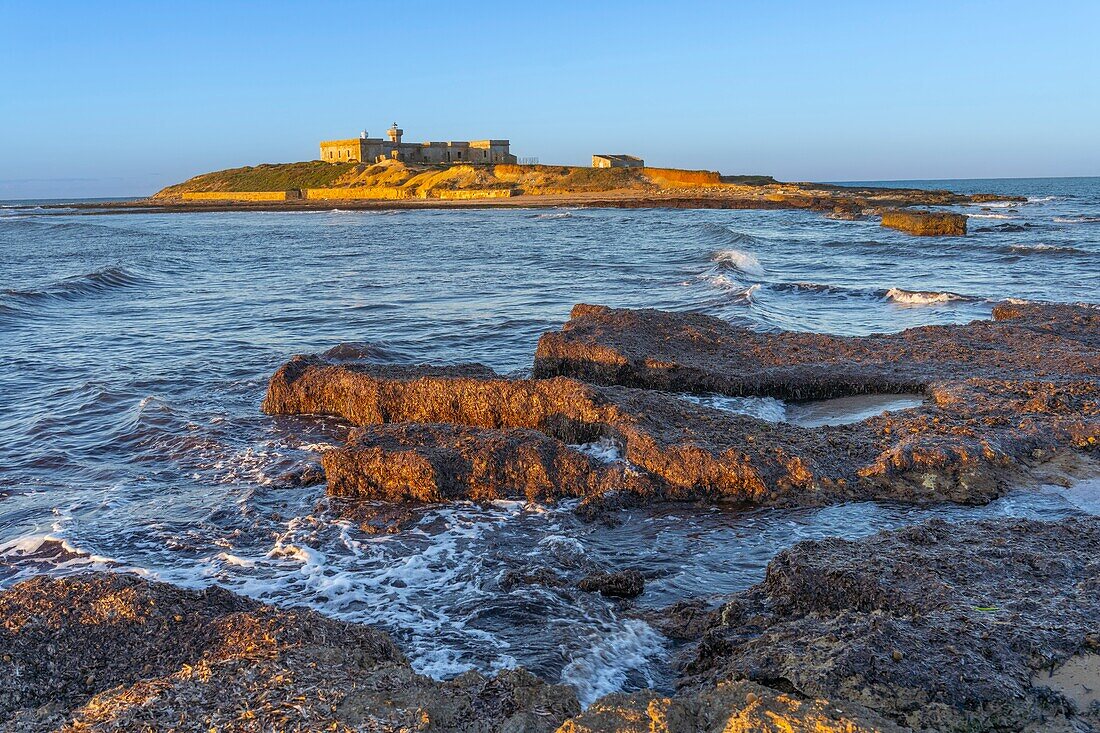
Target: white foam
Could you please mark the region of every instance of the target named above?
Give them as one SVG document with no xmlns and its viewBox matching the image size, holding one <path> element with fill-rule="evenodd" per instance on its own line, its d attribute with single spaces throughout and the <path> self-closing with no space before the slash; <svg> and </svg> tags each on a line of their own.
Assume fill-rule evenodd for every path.
<svg viewBox="0 0 1100 733">
<path fill-rule="evenodd" d="M 900 304 L 909 305 L 927 305 L 966 300 L 964 296 L 948 292 L 926 291 L 909 291 L 898 288 L 892 288 L 885 293 L 887 299 Z"/>
<path fill-rule="evenodd" d="M 678 396 L 690 402 L 715 409 L 749 416 L 770 422 L 783 422 L 786 418 L 786 407 L 783 401 L 770 397 L 734 397 L 714 394 L 702 395 L 683 394 Z"/>
<path fill-rule="evenodd" d="M 753 254 L 734 248 L 729 248 L 717 251 L 711 256 L 714 262 L 731 266 L 747 274 L 758 276 L 763 276 L 765 271 L 759 259 Z"/>
<path fill-rule="evenodd" d="M 1071 246 L 1044 244 L 1040 243 L 1031 245 L 1023 244 L 1010 245 L 1009 249 L 1013 251 L 1022 253 L 1033 252 L 1079 252 L 1081 251 Z"/>
<path fill-rule="evenodd" d="M 977 213 L 970 213 L 966 215 L 970 218 L 981 219 L 993 219 L 1004 220 L 1015 219 L 1016 217 L 1009 215 L 1003 214 L 987 213 L 983 214 Z"/>
<path fill-rule="evenodd" d="M 583 444 L 574 444 L 569 446 L 575 449 L 605 463 L 615 463 L 625 461 L 621 446 L 616 442 L 609 438 L 602 438 L 597 441 Z"/>
<path fill-rule="evenodd" d="M 639 687 L 648 687 L 655 683 L 650 667 L 651 661 L 665 652 L 665 638 L 644 621 L 637 619 L 624 619 L 617 628 L 605 629 L 593 635 L 584 653 L 574 656 L 562 670 L 561 681 L 574 687 L 582 706 L 586 707 L 602 696 L 623 689 L 632 674 L 641 677 Z"/>
</svg>

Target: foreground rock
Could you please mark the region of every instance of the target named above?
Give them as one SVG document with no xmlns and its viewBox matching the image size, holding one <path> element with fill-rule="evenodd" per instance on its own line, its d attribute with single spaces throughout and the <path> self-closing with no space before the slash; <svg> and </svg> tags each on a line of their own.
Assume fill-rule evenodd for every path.
<svg viewBox="0 0 1100 733">
<path fill-rule="evenodd" d="M 950 524 L 939 521 L 854 542 L 835 540 L 801 543 L 772 560 L 764 582 L 734 597 L 715 613 L 683 682 L 685 691 L 706 692 L 729 680 L 749 680 L 802 697 L 846 701 L 872 709 L 896 723 L 921 730 L 1014 731 L 1100 730 L 1100 704 L 1084 690 L 1100 687 L 1100 518 L 1046 522 L 1007 520 Z M 1091 674 L 1091 686 L 1080 679 Z"/>
<path fill-rule="evenodd" d="M 534 379 L 507 379 L 483 367 L 389 367 L 296 356 L 272 376 L 263 408 L 270 414 L 332 414 L 357 425 L 346 446 L 324 453 L 324 465 L 333 497 L 403 502 L 511 498 L 545 501 L 577 496 L 593 511 L 632 502 L 705 498 L 760 503 L 810 504 L 872 498 L 980 503 L 998 496 L 1019 473 L 1066 450 L 1093 450 L 1100 435 L 1100 310 L 1071 306 L 1006 305 L 996 308 L 995 320 L 857 338 L 805 333 L 758 333 L 698 314 L 619 310 L 579 305 L 561 332 L 545 334 L 538 344 Z M 882 393 L 921 392 L 930 398 L 922 407 L 844 425 L 814 428 L 771 422 L 690 402 L 668 392 L 717 393 L 802 400 Z"/>
<path fill-rule="evenodd" d="M 598 700 L 579 716 L 568 721 L 559 729 L 559 733 L 867 733 L 901 733 L 903 729 L 886 719 L 858 706 L 819 699 L 806 699 L 747 682 L 722 683 L 712 690 L 690 695 L 667 697 L 648 691 L 631 694 L 612 694 Z"/>
<path fill-rule="evenodd" d="M 895 229 L 919 236 L 965 236 L 967 232 L 967 216 L 948 212 L 937 212 L 905 210 L 883 212 L 881 219 L 881 226 Z"/>
<path fill-rule="evenodd" d="M 240 730 L 355 731 L 551 731 L 580 709 L 571 688 L 546 684 L 522 671 L 503 672 L 491 679 L 471 672 L 444 683 L 415 674 L 386 634 L 365 626 L 338 622 L 305 610 L 280 610 L 218 589 L 191 591 L 128 576 L 101 573 L 60 580 L 37 577 L 0 594 L 0 729 L 14 731 Z"/>
</svg>

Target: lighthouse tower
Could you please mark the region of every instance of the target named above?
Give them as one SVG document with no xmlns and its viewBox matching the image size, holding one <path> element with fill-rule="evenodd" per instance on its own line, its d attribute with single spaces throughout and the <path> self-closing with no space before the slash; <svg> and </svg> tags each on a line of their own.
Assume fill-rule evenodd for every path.
<svg viewBox="0 0 1100 733">
<path fill-rule="evenodd" d="M 393 144 L 398 145 L 401 143 L 401 139 L 404 131 L 398 127 L 396 121 L 387 132 L 390 140 Z"/>
</svg>

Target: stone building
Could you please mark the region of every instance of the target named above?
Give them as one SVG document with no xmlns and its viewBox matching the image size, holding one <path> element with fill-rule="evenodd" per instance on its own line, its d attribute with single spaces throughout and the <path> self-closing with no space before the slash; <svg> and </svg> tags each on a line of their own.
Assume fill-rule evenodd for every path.
<svg viewBox="0 0 1100 733">
<path fill-rule="evenodd" d="M 320 159 L 329 162 L 361 162 L 372 163 L 387 159 L 426 164 L 465 163 L 481 164 L 516 163 L 516 157 L 510 153 L 508 140 L 493 139 L 469 141 L 438 141 L 411 143 L 402 141 L 403 131 L 395 123 L 387 132 L 387 139 L 369 137 L 365 131 L 358 138 L 324 141 L 320 142 Z"/>
<path fill-rule="evenodd" d="M 598 154 L 592 156 L 592 167 L 597 168 L 639 168 L 644 167 L 644 160 L 634 156 L 622 154 Z"/>
</svg>

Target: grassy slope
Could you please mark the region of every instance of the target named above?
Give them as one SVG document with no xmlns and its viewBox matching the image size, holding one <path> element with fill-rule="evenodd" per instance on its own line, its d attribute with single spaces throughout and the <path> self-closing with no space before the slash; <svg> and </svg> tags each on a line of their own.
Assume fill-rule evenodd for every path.
<svg viewBox="0 0 1100 733">
<path fill-rule="evenodd" d="M 203 192 L 226 191 L 233 192 L 256 191 L 280 191 L 292 189 L 330 186 L 339 178 L 355 168 L 355 164 L 314 161 L 310 162 L 279 164 L 267 164 L 224 170 L 203 174 L 164 189 L 156 194 L 157 197 L 173 197 L 185 192 Z"/>
</svg>

